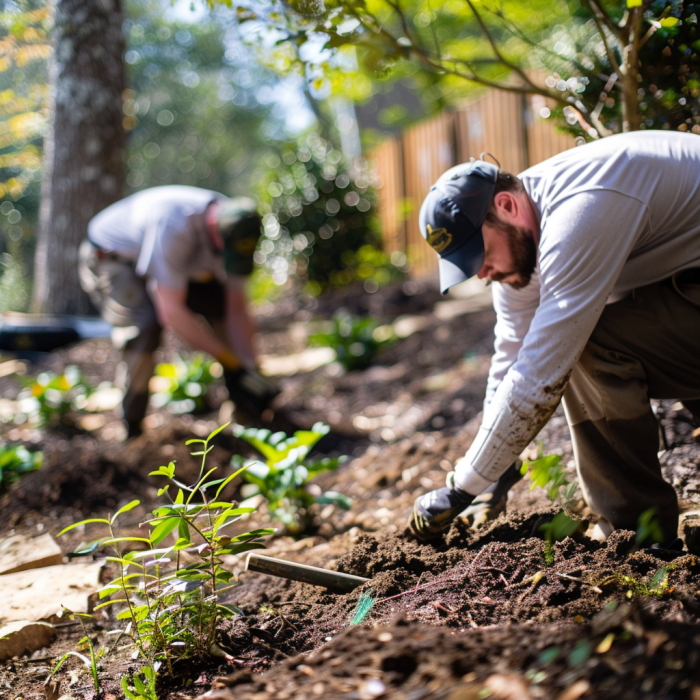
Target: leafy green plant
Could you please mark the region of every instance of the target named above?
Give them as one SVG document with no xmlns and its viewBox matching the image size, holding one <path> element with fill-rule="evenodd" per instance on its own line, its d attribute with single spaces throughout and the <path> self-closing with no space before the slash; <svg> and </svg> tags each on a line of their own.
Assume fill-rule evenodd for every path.
<svg viewBox="0 0 700 700">
<path fill-rule="evenodd" d="M 387 326 L 380 326 L 378 321 L 372 317 L 356 317 L 351 315 L 343 310 L 339 310 L 334 315 L 331 321 L 329 330 L 310 335 L 308 343 L 312 346 L 325 346 L 330 347 L 336 352 L 336 359 L 347 371 L 361 370 L 367 368 L 377 353 L 382 349 L 393 342 L 395 338 L 393 331 Z"/>
<path fill-rule="evenodd" d="M 68 659 L 72 656 L 80 659 L 81 661 L 91 673 L 95 692 L 99 694 L 100 690 L 98 671 L 98 662 L 108 651 L 107 645 L 97 652 L 84 622 L 85 619 L 91 619 L 93 615 L 82 613 L 78 613 L 71 610 L 62 605 L 58 615 L 60 617 L 66 616 L 71 620 L 77 619 L 82 629 L 84 635 L 78 643 L 78 647 L 85 646 L 89 651 L 89 658 L 83 654 L 76 651 L 69 651 L 64 654 L 57 660 L 48 677 L 47 681 L 54 676 Z"/>
<path fill-rule="evenodd" d="M 530 461 L 524 461 L 521 467 L 521 475 L 530 477 L 531 483 L 530 490 L 538 486 L 546 491 L 548 499 L 553 502 L 557 502 L 564 508 L 563 512 L 556 514 L 552 520 L 542 524 L 539 528 L 545 540 L 545 548 L 544 553 L 546 565 L 551 565 L 554 560 L 553 544 L 566 538 L 574 533 L 580 525 L 580 521 L 575 519 L 570 516 L 571 509 L 578 483 L 569 481 L 560 455 L 544 455 L 541 443 L 537 459 Z"/>
<path fill-rule="evenodd" d="M 531 490 L 538 486 L 546 490 L 549 500 L 554 501 L 563 500 L 563 505 L 568 505 L 573 498 L 577 487 L 576 482 L 569 482 L 566 473 L 565 465 L 561 464 L 562 456 L 558 455 L 544 455 L 540 444 L 538 458 L 531 461 L 524 461 L 521 467 L 521 475 L 528 476 L 531 481 Z"/>
<path fill-rule="evenodd" d="M 21 411 L 32 420 L 38 422 L 42 425 L 54 426 L 67 420 L 67 414 L 72 410 L 82 410 L 87 403 L 88 397 L 95 391 L 86 381 L 81 371 L 75 366 L 68 366 L 61 375 L 49 371 L 43 372 L 35 378 L 19 378 L 25 387 L 18 396 Z"/>
<path fill-rule="evenodd" d="M 215 361 L 206 359 L 203 355 L 197 354 L 189 360 L 179 359 L 172 363 L 160 363 L 156 366 L 152 382 L 155 392 L 151 398 L 151 402 L 156 408 L 167 407 L 170 412 L 177 414 L 202 412 L 206 407 L 206 398 L 207 390 L 214 380 L 222 375 L 221 365 Z"/>
<path fill-rule="evenodd" d="M 122 632 L 135 647 L 135 656 L 146 662 L 143 669 L 126 682 L 125 689 L 137 697 L 154 698 L 158 670 L 164 664 L 170 676 L 176 676 L 185 663 L 205 660 L 217 651 L 216 637 L 219 620 L 239 611 L 236 605 L 221 603 L 221 595 L 237 585 L 234 573 L 224 568 L 221 557 L 264 547 L 262 538 L 273 533 L 274 529 L 259 529 L 236 535 L 228 534 L 229 527 L 254 509 L 221 498 L 222 491 L 244 470 L 245 466 L 224 478 L 212 479 L 216 467 L 205 471 L 206 456 L 213 449 L 210 442 L 227 424 L 214 431 L 205 439 L 196 439 L 186 442 L 202 446 L 192 455 L 201 456 L 202 461 L 197 482 L 189 487 L 175 478 L 175 464 L 171 462 L 150 474 L 167 478 L 168 483 L 157 492 L 170 502 L 155 509 L 145 524 L 148 528 L 148 537 L 122 536 L 116 531 L 115 523 L 123 514 L 136 508 L 140 503 L 137 499 L 125 505 L 109 518 L 93 518 L 72 524 L 60 532 L 59 536 L 79 526 L 97 524 L 104 525 L 109 533 L 80 548 L 73 556 L 85 556 L 98 548 L 111 546 L 115 554 L 106 559 L 118 567 L 119 575 L 99 590 L 99 599 L 108 599 L 96 606 L 95 610 L 111 606 L 119 606 L 117 619 L 127 623 Z M 171 532 L 175 535 L 173 543 L 164 544 Z"/>
<path fill-rule="evenodd" d="M 152 668 L 147 666 L 138 673 L 123 676 L 121 680 L 121 686 L 125 696 L 131 700 L 157 700 L 156 683 L 156 674 Z"/>
<path fill-rule="evenodd" d="M 25 474 L 40 468 L 43 460 L 43 453 L 39 451 L 30 452 L 27 448 L 21 445 L 12 445 L 2 444 L 0 447 L 0 493 L 7 489 L 12 483 Z"/>
<path fill-rule="evenodd" d="M 266 429 L 234 427 L 234 435 L 244 440 L 264 456 L 265 462 L 250 460 L 245 462 L 237 454 L 232 461 L 235 466 L 244 465 L 243 479 L 256 488 L 249 490 L 250 495 L 260 494 L 266 499 L 271 517 L 281 522 L 289 533 L 298 534 L 305 531 L 311 524 L 313 519 L 310 507 L 315 504 L 333 504 L 345 509 L 350 507 L 351 501 L 348 497 L 332 491 L 313 493 L 309 483 L 314 477 L 323 472 L 335 470 L 346 458 L 326 458 L 314 461 L 308 459 L 309 452 L 331 428 L 321 423 L 316 423 L 310 431 L 297 431 L 289 437 L 283 432 L 272 433 Z"/>
</svg>

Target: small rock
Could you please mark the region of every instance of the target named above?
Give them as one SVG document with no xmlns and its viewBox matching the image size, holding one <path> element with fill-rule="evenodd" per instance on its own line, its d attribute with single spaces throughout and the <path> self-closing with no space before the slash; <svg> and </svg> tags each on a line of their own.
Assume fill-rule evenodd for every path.
<svg viewBox="0 0 700 700">
<path fill-rule="evenodd" d="M 359 700 L 374 700 L 374 698 L 378 698 L 386 692 L 386 686 L 380 679 L 370 679 L 360 684 L 358 691 Z"/>
<path fill-rule="evenodd" d="M 3 626 L 0 630 L 0 661 L 4 661 L 14 657 L 32 653 L 52 643 L 56 637 L 56 631 L 52 625 L 42 622 L 16 621 Z"/>
<path fill-rule="evenodd" d="M 38 620 L 50 618 L 58 612 L 62 604 L 76 612 L 88 613 L 89 597 L 101 587 L 100 574 L 104 564 L 89 562 L 81 562 L 29 570 L 0 576 L 0 599 L 2 603 L 0 610 L 0 617 L 4 623 L 23 620 Z"/>
<path fill-rule="evenodd" d="M 63 564 L 63 553 L 50 534 L 46 533 L 33 539 L 19 534 L 0 541 L 0 575 L 10 574 L 31 569 Z"/>
</svg>

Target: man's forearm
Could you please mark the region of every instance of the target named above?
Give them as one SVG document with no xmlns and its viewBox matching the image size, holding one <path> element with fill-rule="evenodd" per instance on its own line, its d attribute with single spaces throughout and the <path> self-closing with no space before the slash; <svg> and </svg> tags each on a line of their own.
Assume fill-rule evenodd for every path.
<svg viewBox="0 0 700 700">
<path fill-rule="evenodd" d="M 206 324 L 186 306 L 178 308 L 174 307 L 169 309 L 167 317 L 163 319 L 166 326 L 170 328 L 193 349 L 203 351 L 217 358 L 221 357 L 226 351 L 230 351 L 222 340 L 216 337 L 210 327 Z"/>
</svg>

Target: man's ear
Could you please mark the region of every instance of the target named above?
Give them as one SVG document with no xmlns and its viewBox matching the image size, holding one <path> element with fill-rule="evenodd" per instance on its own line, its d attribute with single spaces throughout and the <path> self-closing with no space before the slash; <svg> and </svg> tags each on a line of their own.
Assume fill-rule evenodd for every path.
<svg viewBox="0 0 700 700">
<path fill-rule="evenodd" d="M 507 220 L 514 217 L 517 213 L 518 209 L 518 203 L 512 192 L 502 191 L 495 195 L 494 199 L 494 203 L 497 215 L 501 219 Z"/>
</svg>

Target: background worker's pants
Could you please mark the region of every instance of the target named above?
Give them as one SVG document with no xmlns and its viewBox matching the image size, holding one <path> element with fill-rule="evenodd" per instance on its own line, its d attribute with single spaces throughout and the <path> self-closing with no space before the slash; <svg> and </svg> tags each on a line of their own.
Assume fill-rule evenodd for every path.
<svg viewBox="0 0 700 700">
<path fill-rule="evenodd" d="M 149 398 L 148 386 L 156 365 L 154 354 L 160 343 L 162 329 L 144 279 L 135 274 L 134 263 L 114 254 L 104 253 L 86 240 L 80 248 L 79 271 L 81 284 L 105 320 L 113 325 L 112 338 L 115 347 L 120 350 L 121 360 L 116 370 L 115 383 L 123 392 L 122 416 L 131 430 L 136 431 L 146 412 Z M 215 280 L 207 283 L 189 283 L 186 306 L 205 317 L 216 334 L 223 339 L 225 304 L 225 290 L 221 283 Z"/>
<path fill-rule="evenodd" d="M 700 268 L 679 273 L 672 278 L 636 290 L 622 301 L 606 306 L 573 372 L 563 398 L 567 418 L 572 434 L 575 460 L 585 501 L 601 518 L 598 527 L 605 536 L 615 529 L 637 529 L 640 515 L 654 506 L 666 543 L 677 536 L 678 507 L 675 489 L 663 479 L 657 453 L 659 446 L 658 424 L 650 406 L 649 398 L 682 400 L 696 418 L 700 418 Z"/>
</svg>

